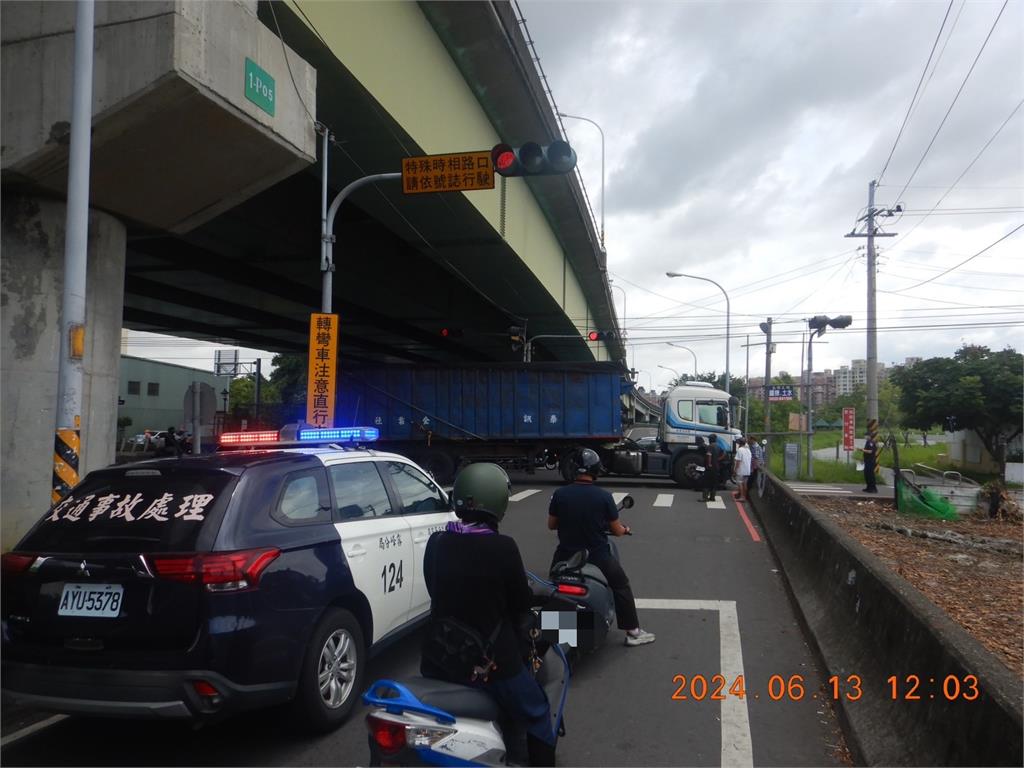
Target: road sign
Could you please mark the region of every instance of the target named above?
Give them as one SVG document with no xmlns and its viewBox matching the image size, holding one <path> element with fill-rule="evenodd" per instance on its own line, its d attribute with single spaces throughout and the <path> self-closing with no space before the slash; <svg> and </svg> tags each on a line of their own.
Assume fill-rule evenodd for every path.
<svg viewBox="0 0 1024 768">
<path fill-rule="evenodd" d="M 215 389 L 212 386 L 200 381 L 199 423 L 203 425 L 212 425 L 217 408 Z M 192 384 L 186 390 L 183 396 L 183 402 L 184 420 L 186 424 L 194 421 L 193 393 Z"/>
<path fill-rule="evenodd" d="M 250 59 L 245 58 L 244 91 L 245 98 L 251 101 L 268 114 L 274 117 L 276 100 L 275 81 L 269 74 Z"/>
<path fill-rule="evenodd" d="M 339 319 L 337 314 L 311 313 L 310 320 L 309 355 L 307 385 L 307 423 L 319 427 L 334 427 Z"/>
<path fill-rule="evenodd" d="M 777 386 L 773 385 L 768 387 L 768 394 L 770 402 L 788 401 L 793 399 L 793 388 L 790 386 Z"/>
<path fill-rule="evenodd" d="M 402 176 L 403 192 L 407 194 L 485 190 L 494 188 L 494 172 L 489 151 L 475 151 L 459 153 L 410 157 L 402 161 Z"/>
<path fill-rule="evenodd" d="M 843 407 L 843 446 L 845 451 L 853 451 L 855 448 L 854 439 L 855 441 L 855 408 L 851 407 Z"/>
</svg>

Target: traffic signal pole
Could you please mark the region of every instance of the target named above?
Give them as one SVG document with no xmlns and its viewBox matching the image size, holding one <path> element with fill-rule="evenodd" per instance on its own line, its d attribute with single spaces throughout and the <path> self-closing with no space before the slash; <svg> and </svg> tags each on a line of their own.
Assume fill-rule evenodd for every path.
<svg viewBox="0 0 1024 768">
<path fill-rule="evenodd" d="M 78 0 L 76 7 L 70 148 L 65 236 L 63 288 L 60 321 L 60 347 L 57 413 L 52 474 L 51 501 L 56 504 L 78 483 L 83 393 L 86 299 L 92 101 L 93 87 L 94 0 Z"/>
<path fill-rule="evenodd" d="M 395 180 L 402 180 L 402 172 L 368 175 L 355 180 L 342 189 L 333 200 L 327 212 L 322 233 L 323 250 L 321 262 L 321 270 L 323 274 L 321 313 L 332 314 L 334 260 L 333 255 L 334 243 L 336 239 L 333 233 L 333 228 L 336 215 L 341 205 L 350 194 L 361 187 L 382 181 Z"/>
</svg>

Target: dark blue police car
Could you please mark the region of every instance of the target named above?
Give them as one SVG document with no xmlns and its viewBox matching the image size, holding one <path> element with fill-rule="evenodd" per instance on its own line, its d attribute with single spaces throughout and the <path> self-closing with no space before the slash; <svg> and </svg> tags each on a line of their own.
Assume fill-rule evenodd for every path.
<svg viewBox="0 0 1024 768">
<path fill-rule="evenodd" d="M 5 692 L 36 707 L 62 712 L 134 717 L 206 719 L 246 709 L 289 701 L 300 725 L 323 731 L 343 722 L 362 690 L 368 654 L 425 619 L 430 610 L 421 561 L 428 536 L 454 518 L 445 492 L 417 465 L 401 456 L 355 447 L 302 447 L 304 441 L 366 441 L 377 430 L 299 431 L 299 445 L 253 448 L 259 435 L 237 433 L 225 437 L 243 450 L 190 458 L 152 460 L 93 471 L 63 500 L 54 506 L 2 561 L 2 682 Z M 262 433 L 263 440 L 278 441 L 278 433 Z"/>
</svg>

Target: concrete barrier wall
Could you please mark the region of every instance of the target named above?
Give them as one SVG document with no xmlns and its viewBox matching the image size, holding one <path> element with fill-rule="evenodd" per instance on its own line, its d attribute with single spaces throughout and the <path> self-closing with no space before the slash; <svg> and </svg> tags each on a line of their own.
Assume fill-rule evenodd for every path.
<svg viewBox="0 0 1024 768">
<path fill-rule="evenodd" d="M 793 595 L 830 674 L 841 677 L 841 693 L 852 690 L 845 680 L 850 675 L 860 676 L 863 695 L 856 701 L 839 700 L 836 705 L 856 760 L 869 765 L 1022 765 L 1024 758 L 1021 680 L 913 587 L 892 572 L 867 549 L 769 474 L 762 495 L 753 494 L 752 503 L 786 576 Z M 980 694 L 974 701 L 948 701 L 943 692 L 943 682 L 948 675 L 959 679 L 962 690 L 968 674 L 977 677 Z M 903 700 L 908 674 L 920 677 L 919 700 Z M 897 676 L 901 698 L 893 701 L 888 677 Z"/>
</svg>

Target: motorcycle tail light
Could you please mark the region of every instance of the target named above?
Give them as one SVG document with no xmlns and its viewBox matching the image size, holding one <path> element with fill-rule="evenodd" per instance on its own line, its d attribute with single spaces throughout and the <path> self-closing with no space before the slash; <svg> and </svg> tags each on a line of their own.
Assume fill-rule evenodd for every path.
<svg viewBox="0 0 1024 768">
<path fill-rule="evenodd" d="M 574 584 L 559 583 L 556 588 L 558 593 L 575 596 L 585 596 L 588 592 L 587 587 Z"/>
<path fill-rule="evenodd" d="M 366 723 L 370 736 L 383 754 L 388 755 L 395 755 L 406 746 L 406 725 L 389 720 L 371 714 L 366 716 Z"/>
</svg>

